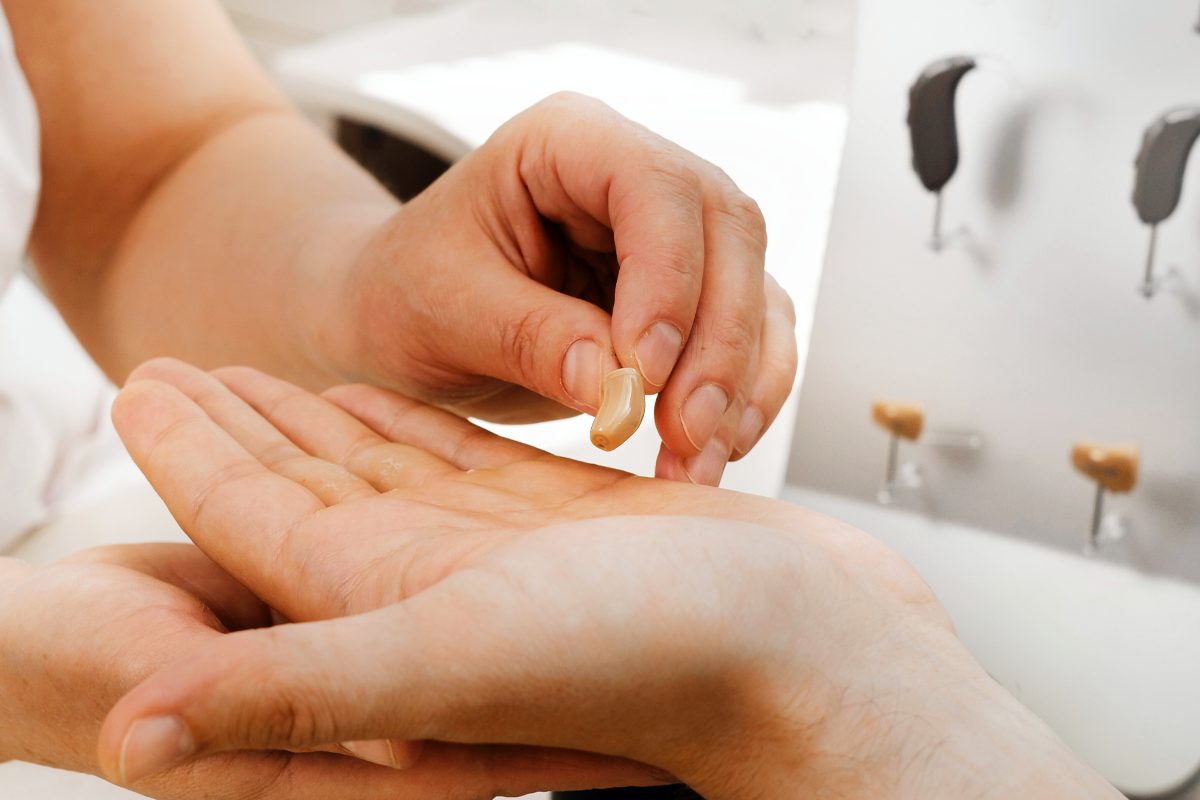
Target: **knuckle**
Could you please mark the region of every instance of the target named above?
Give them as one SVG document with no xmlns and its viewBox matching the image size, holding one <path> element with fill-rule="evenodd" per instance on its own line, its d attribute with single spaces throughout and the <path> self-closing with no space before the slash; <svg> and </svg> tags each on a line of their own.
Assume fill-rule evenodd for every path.
<svg viewBox="0 0 1200 800">
<path fill-rule="evenodd" d="M 591 109 L 599 107 L 606 107 L 602 102 L 590 96 L 572 90 L 559 90 L 549 95 L 537 103 L 533 108 L 556 110 L 570 110 L 586 108 Z"/>
<path fill-rule="evenodd" d="M 694 288 L 701 283 L 702 278 L 700 254 L 690 241 L 659 241 L 647 255 L 652 261 L 652 267 L 656 270 L 660 270 L 674 278 L 685 279 L 690 288 Z"/>
<path fill-rule="evenodd" d="M 127 378 L 127 382 L 142 380 L 158 380 L 166 376 L 176 375 L 182 371 L 194 369 L 179 359 L 168 356 L 157 356 L 146 361 L 134 368 Z"/>
<path fill-rule="evenodd" d="M 712 212 L 726 228 L 758 250 L 765 251 L 768 243 L 766 222 L 760 207 L 756 201 L 733 186 L 729 191 L 724 193 L 720 201 L 714 205 Z"/>
<path fill-rule="evenodd" d="M 700 207 L 702 181 L 693 164 L 694 157 L 669 145 L 651 146 L 649 154 L 649 161 L 644 175 L 652 180 L 666 196 L 682 208 Z"/>
<path fill-rule="evenodd" d="M 276 747 L 283 746 L 305 746 L 333 739 L 333 719 L 329 698 L 324 688 L 314 681 L 298 683 L 294 679 L 284 683 L 273 679 L 269 673 L 259 676 L 256 687 L 256 702 L 239 705 L 234 711 L 230 727 L 234 742 L 254 746 Z"/>
<path fill-rule="evenodd" d="M 721 352 L 740 355 L 747 353 L 753 349 L 758 339 L 758 333 L 747 319 L 741 316 L 731 315 L 722 319 L 712 328 L 710 340 L 715 347 L 720 348 Z"/>
<path fill-rule="evenodd" d="M 501 353 L 510 361 L 509 365 L 527 386 L 540 386 L 537 373 L 537 366 L 539 362 L 539 348 L 547 329 L 553 317 L 553 311 L 545 306 L 538 306 L 508 320 L 501 327 Z"/>
<path fill-rule="evenodd" d="M 778 300 L 781 312 L 790 324 L 790 326 L 794 329 L 797 323 L 797 313 L 794 301 L 788 293 L 781 288 L 777 288 Z"/>
</svg>

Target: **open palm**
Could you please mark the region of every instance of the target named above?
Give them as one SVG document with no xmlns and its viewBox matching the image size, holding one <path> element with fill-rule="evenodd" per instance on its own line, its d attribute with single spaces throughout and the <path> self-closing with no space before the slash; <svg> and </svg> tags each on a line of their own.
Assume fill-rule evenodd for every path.
<svg viewBox="0 0 1200 800">
<path fill-rule="evenodd" d="M 793 662 L 798 651 L 813 674 L 849 674 L 844 664 L 883 638 L 902 637 L 914 626 L 946 632 L 947 620 L 920 579 L 897 557 L 869 537 L 832 520 L 771 500 L 626 474 L 562 459 L 495 436 L 460 418 L 383 390 L 360 386 L 337 388 L 320 397 L 247 368 L 207 372 L 161 359 L 138 369 L 116 404 L 113 417 L 129 449 L 189 535 L 209 554 L 294 622 L 350 616 L 380 626 L 368 630 L 349 620 L 279 631 L 253 658 L 216 650 L 189 674 L 156 681 L 131 704 L 141 709 L 191 692 L 205 705 L 210 732 L 235 726 L 244 738 L 232 743 L 192 730 L 205 747 L 277 745 L 281 736 L 275 690 L 247 698 L 245 688 L 262 672 L 285 686 L 301 665 L 321 674 L 323 710 L 289 720 L 284 738 L 295 743 L 339 741 L 342 704 L 361 715 L 352 730 L 414 739 L 554 745 L 637 759 L 675 771 L 690 765 L 662 755 L 662 742 L 687 741 L 692 752 L 698 732 L 729 738 L 726 676 Z M 384 669 L 391 683 L 363 695 L 362 686 L 345 687 L 340 676 L 352 651 L 364 670 Z M 441 664 L 436 692 L 414 686 L 429 670 L 406 663 L 416 652 Z M 829 685 L 795 686 L 799 702 L 822 707 Z M 110 717 L 111 731 L 125 730 L 129 700 Z M 246 725 L 247 702 L 275 724 Z M 508 691 L 495 692 L 498 674 Z"/>
<path fill-rule="evenodd" d="M 918 607 L 933 601 L 925 585 L 904 562 L 870 536 L 831 519 L 767 498 L 637 477 L 619 471 L 564 459 L 492 434 L 452 414 L 369 385 L 338 387 L 318 396 L 249 368 L 225 368 L 210 374 L 172 359 L 159 359 L 136 370 L 113 411 L 125 444 L 187 533 L 213 558 L 291 620 L 314 620 L 371 610 L 409 598 L 458 570 L 527 549 L 519 543 L 546 526 L 617 517 L 714 518 L 769 527 L 786 533 L 779 546 L 816 548 L 897 603 Z M 622 548 L 625 544 L 602 538 L 588 544 L 589 558 Z M 677 521 L 653 526 L 687 534 Z"/>
</svg>

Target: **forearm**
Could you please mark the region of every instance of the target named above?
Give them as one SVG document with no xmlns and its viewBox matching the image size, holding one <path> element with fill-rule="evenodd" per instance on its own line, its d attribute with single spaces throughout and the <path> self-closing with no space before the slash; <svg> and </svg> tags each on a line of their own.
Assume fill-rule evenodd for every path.
<svg viewBox="0 0 1200 800">
<path fill-rule="evenodd" d="M 54 670 L 31 643 L 28 625 L 39 625 L 38 610 L 28 601 L 27 588 L 33 569 L 23 561 L 11 558 L 0 558 L 0 761 L 23 761 L 79 771 L 87 767 L 79 755 L 87 752 L 85 737 L 94 734 L 93 730 L 82 731 L 68 719 L 61 704 L 45 703 L 46 688 L 55 682 Z M 54 626 L 52 621 L 46 621 L 43 631 Z"/>
<path fill-rule="evenodd" d="M 357 377 L 333 372 L 323 349 L 344 334 L 333 326 L 354 322 L 344 301 L 345 273 L 370 238 L 397 208 L 394 199 L 301 118 L 287 111 L 250 114 L 206 140 L 148 196 L 102 269 L 82 274 L 83 280 L 53 282 L 49 288 L 74 329 L 109 375 L 119 383 L 136 364 L 156 355 L 173 355 L 205 367 L 233 364 L 254 365 L 307 386 L 320 388 Z"/>
<path fill-rule="evenodd" d="M 45 287 L 79 338 L 114 379 L 120 382 L 133 365 L 155 354 L 174 354 L 203 364 L 252 363 L 312 386 L 332 381 L 312 351 L 323 330 L 311 297 L 323 293 L 321 303 L 338 301 L 323 285 L 311 294 L 313 280 L 333 282 L 370 229 L 395 208 L 385 192 L 296 113 L 261 71 L 214 0 L 149 3 L 139 0 L 4 0 L 20 62 L 34 96 L 41 125 L 42 192 L 29 248 Z"/>
</svg>

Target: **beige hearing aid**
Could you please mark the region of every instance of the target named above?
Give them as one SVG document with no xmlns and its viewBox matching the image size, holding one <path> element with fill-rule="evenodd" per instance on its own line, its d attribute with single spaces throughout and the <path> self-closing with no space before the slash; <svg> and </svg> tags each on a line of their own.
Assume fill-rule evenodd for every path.
<svg viewBox="0 0 1200 800">
<path fill-rule="evenodd" d="M 1130 444 L 1118 445 L 1105 445 L 1088 442 L 1081 442 L 1074 445 L 1072 452 L 1072 463 L 1077 470 L 1097 484 L 1088 539 L 1084 548 L 1085 554 L 1094 554 L 1100 546 L 1102 525 L 1104 518 L 1104 501 L 1106 492 L 1123 493 L 1131 491 L 1137 482 L 1139 456 L 1136 446 Z"/>
<path fill-rule="evenodd" d="M 1129 492 L 1136 486 L 1139 454 L 1135 445 L 1116 445 L 1110 446 L 1087 442 L 1081 442 L 1074 446 L 1072 452 L 1072 463 L 1077 470 L 1097 483 L 1105 490 L 1117 493 Z"/>
<path fill-rule="evenodd" d="M 645 411 L 645 391 L 639 371 L 632 368 L 623 368 L 608 373 L 602 382 L 600 406 L 591 428 L 590 438 L 592 443 L 601 450 L 612 451 L 629 439 L 641 424 Z"/>
<path fill-rule="evenodd" d="M 874 421 L 897 437 L 913 441 L 919 437 L 923 428 L 924 416 L 922 407 L 916 404 L 876 401 L 872 407 L 872 416 Z"/>
<path fill-rule="evenodd" d="M 875 401 L 872 406 L 872 419 L 890 433 L 883 487 L 878 494 L 879 501 L 885 505 L 893 502 L 894 492 L 898 487 L 899 451 L 899 443 L 902 438 L 914 442 L 921 434 L 924 423 L 924 415 L 922 407 L 916 404 Z"/>
</svg>

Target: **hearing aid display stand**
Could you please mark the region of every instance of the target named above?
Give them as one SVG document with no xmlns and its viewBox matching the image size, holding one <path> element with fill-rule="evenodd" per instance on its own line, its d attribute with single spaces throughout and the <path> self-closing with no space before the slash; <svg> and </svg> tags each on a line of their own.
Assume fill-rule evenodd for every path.
<svg viewBox="0 0 1200 800">
<path fill-rule="evenodd" d="M 1146 795 L 1177 788 L 1200 767 L 1200 659 L 1194 615 L 1200 602 L 1200 176 L 1193 159 L 1174 205 L 1173 169 L 1142 171 L 1166 192 L 1134 192 L 1144 132 L 1169 110 L 1200 105 L 1200 45 L 1183 6 L 1123 0 L 1001 3 L 861 0 L 847 140 L 799 404 L 788 481 L 792 497 L 879 535 L 915 562 L 990 672 L 1049 721 L 1072 745 L 1128 793 Z M 976 60 L 980 67 L 961 72 L 954 101 L 957 167 L 949 181 L 924 181 L 914 168 L 909 92 L 925 70 L 954 56 Z M 915 439 L 896 437 L 872 418 L 872 405 L 884 399 L 920 406 L 926 429 Z M 1157 230 L 1156 291 L 1149 301 L 1142 293 L 1149 223 L 1167 217 Z M 946 447 L 928 436 L 935 427 L 978 432 L 980 448 Z M 1127 445 L 1136 445 L 1135 482 L 1114 483 L 1106 471 Z M 941 251 L 928 247 L 934 189 L 944 194 Z M 878 502 L 893 446 L 897 452 L 890 506 Z M 1179 156 L 1191 131 L 1179 127 L 1180 141 L 1158 155 Z M 1072 464 L 1073 448 L 1097 441 L 1083 460 Z"/>
</svg>

